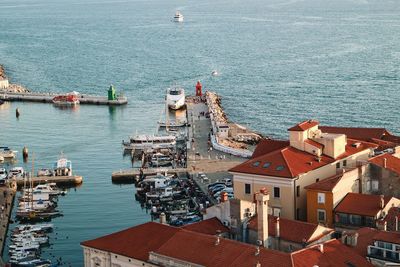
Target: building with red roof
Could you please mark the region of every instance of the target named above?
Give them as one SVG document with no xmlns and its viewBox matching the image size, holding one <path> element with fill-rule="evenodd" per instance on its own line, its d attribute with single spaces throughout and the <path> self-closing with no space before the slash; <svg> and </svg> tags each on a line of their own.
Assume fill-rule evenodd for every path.
<svg viewBox="0 0 400 267">
<path fill-rule="evenodd" d="M 222 266 L 245 267 L 267 267 L 271 266 L 278 267 L 307 267 L 316 265 L 326 267 L 349 266 L 348 262 L 357 267 L 367 267 L 372 266 L 366 259 L 358 254 L 352 249 L 336 240 L 333 240 L 292 253 L 285 253 L 216 236 L 160 224 L 151 222 L 102 237 L 80 243 L 84 250 L 84 267 L 91 267 L 99 266 L 104 267 L 110 266 L 114 267 L 165 266 L 218 267 Z"/>
<path fill-rule="evenodd" d="M 355 229 L 361 227 L 376 227 L 378 222 L 386 216 L 390 208 L 400 206 L 400 200 L 396 198 L 379 195 L 370 195 L 354 193 L 348 193 L 336 207 L 334 210 L 335 220 L 335 225 L 337 228 L 350 229 Z"/>
<path fill-rule="evenodd" d="M 342 243 L 353 249 L 357 253 L 361 256 L 364 257 L 374 265 L 377 266 L 398 266 L 400 263 L 400 233 L 398 232 L 384 231 L 372 228 L 366 227 L 359 229 L 354 233 L 345 233 L 342 237 Z"/>
<path fill-rule="evenodd" d="M 242 200 L 252 201 L 254 193 L 265 187 L 271 193 L 270 206 L 273 215 L 289 219 L 307 220 L 307 199 L 304 187 L 337 174 L 347 168 L 354 168 L 371 156 L 378 145 L 368 142 L 348 138 L 345 134 L 331 133 L 324 133 L 320 130 L 318 121 L 308 120 L 289 128 L 289 142 L 266 140 L 261 142 L 251 159 L 230 169 L 233 176 L 235 197 Z"/>
</svg>

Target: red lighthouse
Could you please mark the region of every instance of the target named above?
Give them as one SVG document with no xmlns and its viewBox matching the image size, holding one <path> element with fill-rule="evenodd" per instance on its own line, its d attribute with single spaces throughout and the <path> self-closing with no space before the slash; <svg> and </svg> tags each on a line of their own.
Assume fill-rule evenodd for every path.
<svg viewBox="0 0 400 267">
<path fill-rule="evenodd" d="M 202 96 L 202 85 L 199 80 L 198 82 L 197 80 L 196 89 L 196 96 Z"/>
</svg>

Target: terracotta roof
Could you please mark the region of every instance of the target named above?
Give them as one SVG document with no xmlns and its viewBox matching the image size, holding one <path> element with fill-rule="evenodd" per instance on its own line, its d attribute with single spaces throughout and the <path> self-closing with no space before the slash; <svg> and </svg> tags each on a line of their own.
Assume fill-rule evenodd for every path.
<svg viewBox="0 0 400 267">
<path fill-rule="evenodd" d="M 290 145 L 290 142 L 286 140 L 277 140 L 267 139 L 263 139 L 258 143 L 256 148 L 251 158 L 255 158 L 259 156 L 264 155 L 273 151 L 284 148 Z"/>
<path fill-rule="evenodd" d="M 228 227 L 224 226 L 220 221 L 218 218 L 214 217 L 212 218 L 195 223 L 186 225 L 182 227 L 184 229 L 205 234 L 214 235 L 218 232 L 216 231 L 221 231 L 222 233 L 226 233 L 230 232 Z"/>
<path fill-rule="evenodd" d="M 264 249 L 265 248 L 260 249 L 260 255 L 256 256 L 255 254 L 256 250 L 255 246 L 227 239 L 221 238 L 218 245 L 215 244 L 217 239 L 215 236 L 206 235 L 198 233 L 194 234 L 188 231 L 179 231 L 169 240 L 165 244 L 155 251 L 155 253 L 196 264 L 209 267 L 232 266 L 244 267 L 248 266 L 254 267 L 257 262 L 261 262 L 261 266 L 291 266 L 290 255 L 276 251 Z"/>
<path fill-rule="evenodd" d="M 369 245 L 373 245 L 374 241 L 377 240 L 384 241 L 397 244 L 400 244 L 400 233 L 396 232 L 383 231 L 373 228 L 372 228 L 365 227 L 357 230 L 358 236 L 358 237 L 356 246 L 351 248 L 355 251 L 355 252 L 364 257 L 368 256 L 367 255 L 367 249 Z"/>
<path fill-rule="evenodd" d="M 325 267 L 347 267 L 351 266 L 360 267 L 372 267 L 373 265 L 366 260 L 365 257 L 360 256 L 352 249 L 344 245 L 338 240 L 331 240 L 323 243 L 323 253 L 318 249 L 318 245 L 292 253 L 293 266 L 300 267 L 310 267 L 314 266 Z"/>
<path fill-rule="evenodd" d="M 389 148 L 393 148 L 397 146 L 398 144 L 393 142 L 379 139 L 375 138 L 372 138 L 368 141 L 374 143 L 380 146 L 377 149 L 381 151 Z"/>
<path fill-rule="evenodd" d="M 322 132 L 327 133 L 345 134 L 348 138 L 351 138 L 364 141 L 370 141 L 371 138 L 382 139 L 383 136 L 387 134 L 391 134 L 384 128 L 369 128 L 347 127 L 341 127 L 323 126 L 319 126 L 319 128 Z"/>
<path fill-rule="evenodd" d="M 315 238 L 311 239 L 318 227 L 318 224 L 316 224 L 294 220 L 291 220 L 283 218 L 279 218 L 280 234 L 281 239 L 301 244 L 305 241 L 308 243 L 312 242 L 316 240 Z M 268 216 L 268 227 L 269 235 L 275 237 L 276 235 L 276 227 L 277 217 L 273 216 Z M 254 215 L 249 221 L 248 228 L 257 231 L 258 223 L 257 218 L 258 220 L 258 215 Z M 321 236 L 318 236 L 317 239 L 318 239 L 333 232 L 333 229 L 329 229 L 329 230 Z"/>
<path fill-rule="evenodd" d="M 315 156 L 309 153 L 297 149 L 293 147 L 288 146 L 251 159 L 232 168 L 230 171 L 235 172 L 277 177 L 294 178 L 300 174 L 308 172 L 334 162 L 334 159 L 322 154 L 320 162 L 317 161 Z M 378 146 L 374 144 L 351 139 L 347 139 L 347 144 L 345 148 L 345 153 L 338 157 L 338 159 L 342 159 L 367 149 Z M 353 146 L 354 143 L 361 143 L 358 147 Z"/>
<path fill-rule="evenodd" d="M 354 193 L 348 193 L 341 201 L 336 207 L 334 211 L 337 213 L 343 213 L 375 217 L 381 209 L 380 207 L 381 201 L 381 195 L 370 195 Z M 384 205 L 386 206 L 388 202 L 393 198 L 385 196 L 384 199 Z"/>
<path fill-rule="evenodd" d="M 133 227 L 95 239 L 87 241 L 81 243 L 81 245 L 94 248 L 101 250 L 110 252 L 132 258 L 138 259 L 144 261 L 148 261 L 148 252 L 156 250 L 165 243 L 181 229 L 153 222 L 149 222 L 147 223 Z"/>
<path fill-rule="evenodd" d="M 324 179 L 315 183 L 309 185 L 303 188 L 310 190 L 316 190 L 320 191 L 331 192 L 337 184 L 341 179 L 343 177 L 343 173 L 341 174 L 335 175 L 331 177 Z"/>
<path fill-rule="evenodd" d="M 313 140 L 309 139 L 308 139 L 306 140 L 305 141 L 305 142 L 320 149 L 323 149 L 324 145 L 321 144 Z"/>
<path fill-rule="evenodd" d="M 288 129 L 288 131 L 304 131 L 309 129 L 315 126 L 319 125 L 319 122 L 315 120 L 306 120 L 308 121 L 304 121 Z"/>
<path fill-rule="evenodd" d="M 374 240 L 387 242 L 396 244 L 400 244 L 400 233 L 398 232 L 381 231 L 377 231 L 379 232 L 374 236 Z"/>
<path fill-rule="evenodd" d="M 398 158 L 394 156 L 391 154 L 386 153 L 369 159 L 369 162 L 381 167 L 387 169 L 400 175 L 400 158 Z M 385 159 L 386 161 L 386 168 L 385 165 Z"/>
</svg>

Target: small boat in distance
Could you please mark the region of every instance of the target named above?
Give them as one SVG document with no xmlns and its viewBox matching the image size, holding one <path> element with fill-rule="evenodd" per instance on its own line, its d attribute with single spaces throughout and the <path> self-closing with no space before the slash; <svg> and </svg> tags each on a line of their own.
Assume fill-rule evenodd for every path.
<svg viewBox="0 0 400 267">
<path fill-rule="evenodd" d="M 75 92 L 71 92 L 73 93 L 70 93 L 62 95 L 58 95 L 53 98 L 53 104 L 60 106 L 74 106 L 79 104 L 80 103 L 79 101 L 78 94 Z"/>
<path fill-rule="evenodd" d="M 167 89 L 166 103 L 170 109 L 177 110 L 181 108 L 185 105 L 185 92 L 183 88 L 175 86 Z"/>
<path fill-rule="evenodd" d="M 177 22 L 183 22 L 184 18 L 184 17 L 181 13 L 180 11 L 176 11 L 175 15 L 174 16 L 174 21 Z"/>
</svg>

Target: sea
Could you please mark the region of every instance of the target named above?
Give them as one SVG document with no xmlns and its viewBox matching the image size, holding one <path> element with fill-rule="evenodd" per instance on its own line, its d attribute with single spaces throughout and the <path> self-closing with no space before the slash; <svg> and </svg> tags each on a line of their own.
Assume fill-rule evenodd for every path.
<svg viewBox="0 0 400 267">
<path fill-rule="evenodd" d="M 80 105 L 77 109 L 59 109 L 50 104 L 14 102 L 0 107 L 0 146 L 5 145 L 19 151 L 17 166 L 22 166 L 29 170 L 32 162 L 22 163 L 22 149 L 25 145 L 34 159 L 35 169 L 51 167 L 62 151 L 72 161 L 74 172 L 85 177 L 80 187 L 70 189 L 67 195 L 59 199 L 59 208 L 65 216 L 52 220 L 56 228 L 51 237 L 51 246 L 43 250 L 43 256 L 52 259 L 62 258 L 63 266 L 83 266 L 83 255 L 80 242 L 150 221 L 150 215 L 134 199 L 134 185 L 116 185 L 111 183 L 111 173 L 131 166 L 129 158 L 123 157 L 121 142 L 133 133 L 154 133 L 164 107 L 165 89 L 174 84 L 182 85 L 188 94 L 194 93 L 196 81 L 200 80 L 206 90 L 216 91 L 222 98 L 222 104 L 230 120 L 251 128 L 273 138 L 287 138 L 287 128 L 303 120 L 316 118 L 323 125 L 383 127 L 399 135 L 400 71 L 400 4 L 398 0 L 249 0 L 0 0 L 0 64 L 4 65 L 11 82 L 21 84 L 33 91 L 50 92 L 77 92 L 104 95 L 111 84 L 129 99 L 129 105 L 118 107 Z M 174 23 L 172 19 L 177 9 L 186 17 L 183 23 Z M 16 107 L 22 115 L 17 119 L 15 115 Z M 210 75 L 215 69 L 220 76 Z"/>
</svg>

